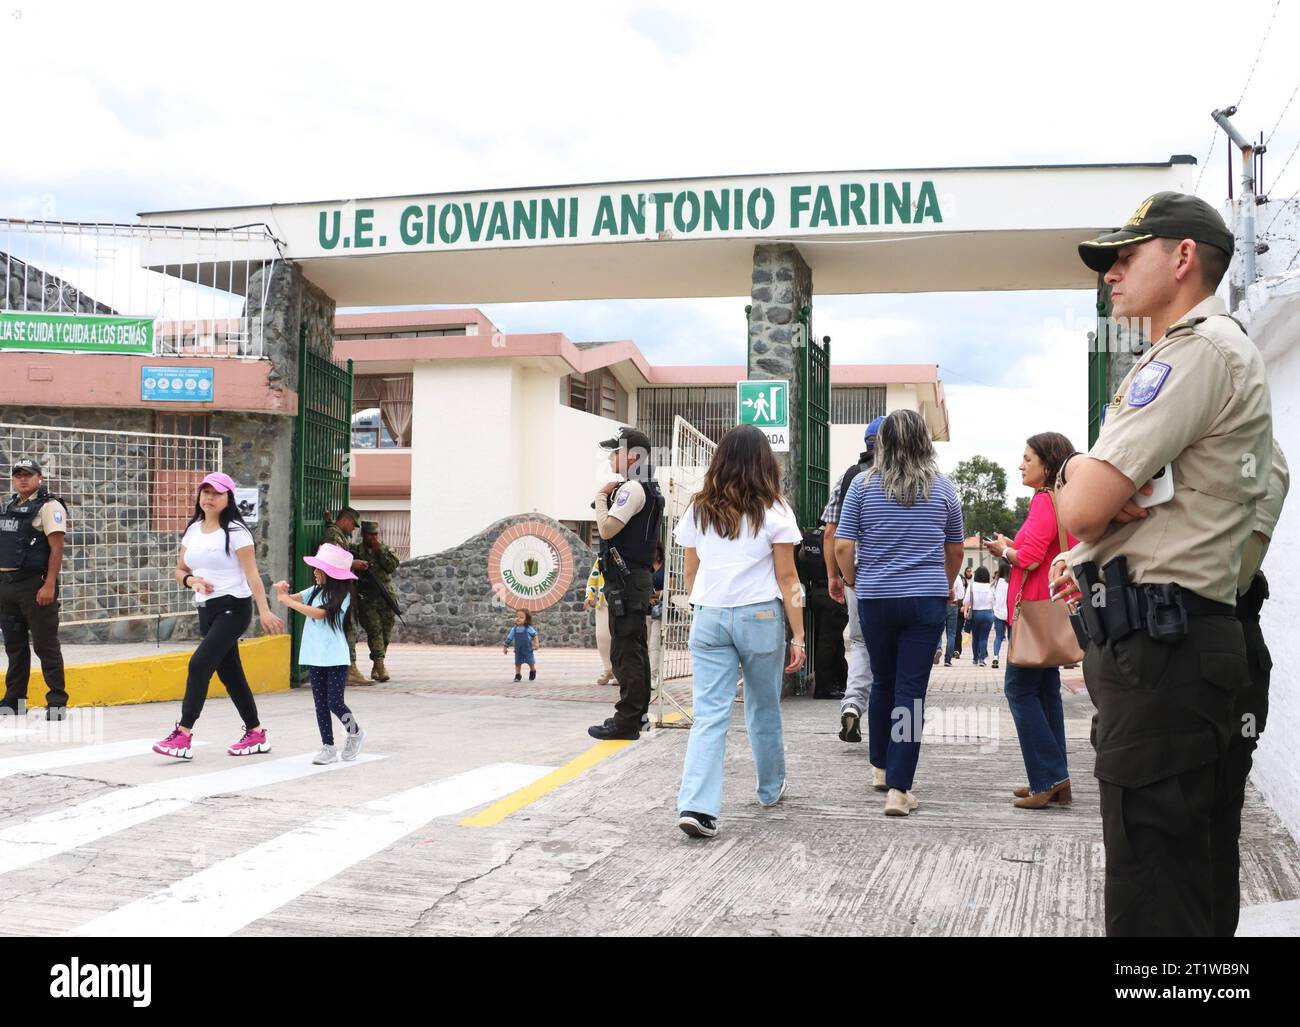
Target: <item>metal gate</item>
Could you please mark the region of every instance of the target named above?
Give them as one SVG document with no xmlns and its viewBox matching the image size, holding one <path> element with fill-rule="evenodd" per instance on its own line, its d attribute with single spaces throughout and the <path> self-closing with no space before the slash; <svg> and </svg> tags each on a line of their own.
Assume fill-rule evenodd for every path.
<svg viewBox="0 0 1300 1027">
<path fill-rule="evenodd" d="M 327 509 L 333 513 L 349 503 L 349 481 L 351 440 L 350 425 L 353 400 L 353 371 L 351 359 L 344 368 L 309 348 L 305 321 L 300 327 L 299 350 L 298 412 L 295 429 L 294 460 L 295 495 L 293 573 L 295 590 L 300 590 L 312 583 L 310 568 L 303 563 L 303 556 L 315 554 L 325 530 L 323 512 Z M 303 620 L 297 616 L 293 620 L 293 664 L 297 663 Z"/>
<path fill-rule="evenodd" d="M 1097 321 L 1096 331 L 1089 333 L 1088 372 L 1088 449 L 1096 442 L 1102 424 L 1103 410 L 1110 399 L 1110 356 L 1114 327 L 1109 321 L 1110 307 L 1109 290 L 1102 282 L 1098 288 L 1096 305 Z"/>
<path fill-rule="evenodd" d="M 809 306 L 802 306 L 800 313 L 804 344 L 801 348 L 799 367 L 799 414 L 801 421 L 799 518 L 801 526 L 806 529 L 816 526 L 828 499 L 829 467 L 829 432 L 831 393 L 830 370 L 830 336 L 817 340 L 812 331 Z"/>
<path fill-rule="evenodd" d="M 684 550 L 671 538 L 671 526 L 678 522 L 692 498 L 700 489 L 717 445 L 679 415 L 674 417 L 664 523 L 668 526 L 668 537 L 665 544 L 665 571 L 662 601 L 661 640 L 656 726 L 664 726 L 665 699 L 682 715 L 676 726 L 690 726 L 691 719 L 686 709 L 667 692 L 666 682 L 690 677 L 692 673 L 689 639 L 692 617 L 685 577 Z"/>
</svg>

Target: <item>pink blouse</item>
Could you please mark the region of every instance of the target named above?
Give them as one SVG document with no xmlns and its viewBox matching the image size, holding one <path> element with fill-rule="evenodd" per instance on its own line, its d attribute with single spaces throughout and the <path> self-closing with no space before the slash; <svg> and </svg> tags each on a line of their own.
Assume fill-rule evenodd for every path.
<svg viewBox="0 0 1300 1027">
<path fill-rule="evenodd" d="M 1050 598 L 1050 563 L 1061 551 L 1058 528 L 1052 500 L 1044 490 L 1036 492 L 1030 503 L 1028 516 L 1015 536 L 1013 546 L 1016 552 L 1016 560 L 1012 565 L 1008 593 L 1008 626 L 1014 622 L 1014 607 L 1023 580 L 1024 584 L 1023 600 L 1045 600 Z M 1072 548 L 1079 541 L 1067 532 L 1067 545 Z M 1039 565 L 1028 573 L 1022 567 L 1035 563 Z"/>
</svg>

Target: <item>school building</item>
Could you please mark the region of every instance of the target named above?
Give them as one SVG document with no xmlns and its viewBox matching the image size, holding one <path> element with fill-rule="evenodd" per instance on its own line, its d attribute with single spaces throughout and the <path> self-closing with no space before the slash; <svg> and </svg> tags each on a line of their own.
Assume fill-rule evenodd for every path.
<svg viewBox="0 0 1300 1027">
<path fill-rule="evenodd" d="M 574 342 L 561 333 L 504 334 L 477 308 L 336 315 L 335 360 L 353 360 L 354 385 L 350 495 L 363 515 L 380 521 L 384 534 L 405 555 L 426 555 L 456 546 L 499 518 L 523 512 L 540 512 L 560 521 L 585 540 L 592 539 L 592 494 L 609 476 L 607 456 L 596 444 L 614 435 L 620 425 L 633 425 L 650 435 L 659 462 L 666 464 L 675 414 L 715 441 L 737 422 L 736 383 L 747 378 L 744 365 L 652 365 L 633 340 Z M 943 388 L 934 364 L 831 365 L 830 469 L 835 476 L 861 451 L 863 426 L 875 417 L 903 407 L 922 413 L 936 442 L 951 437 Z"/>
</svg>

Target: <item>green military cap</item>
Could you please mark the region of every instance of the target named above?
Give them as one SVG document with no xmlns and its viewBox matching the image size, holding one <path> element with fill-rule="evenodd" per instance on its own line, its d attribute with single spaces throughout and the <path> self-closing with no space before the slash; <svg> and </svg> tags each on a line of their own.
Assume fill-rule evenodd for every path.
<svg viewBox="0 0 1300 1027">
<path fill-rule="evenodd" d="M 1119 248 L 1128 244 L 1143 242 L 1154 238 L 1187 239 L 1216 247 L 1231 257 L 1234 249 L 1233 235 L 1218 212 L 1208 202 L 1195 196 L 1172 191 L 1163 191 L 1146 198 L 1122 229 L 1102 235 L 1096 239 L 1079 244 L 1079 256 L 1090 269 L 1103 273 L 1110 269 Z"/>
<path fill-rule="evenodd" d="M 360 525 L 363 534 L 379 534 L 379 523 L 371 520 L 363 520 Z"/>
</svg>

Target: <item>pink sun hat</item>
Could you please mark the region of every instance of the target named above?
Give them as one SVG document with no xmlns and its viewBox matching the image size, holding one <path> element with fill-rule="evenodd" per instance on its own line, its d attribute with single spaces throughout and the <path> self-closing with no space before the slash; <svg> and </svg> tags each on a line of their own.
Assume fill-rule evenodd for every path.
<svg viewBox="0 0 1300 1027">
<path fill-rule="evenodd" d="M 220 493 L 232 492 L 237 488 L 236 484 L 231 477 L 223 472 L 213 472 L 203 478 L 201 484 L 210 486 Z"/>
<path fill-rule="evenodd" d="M 308 565 L 321 570 L 330 577 L 345 580 L 350 579 L 355 580 L 358 576 L 350 569 L 354 558 L 350 552 L 334 544 L 324 543 L 319 548 L 316 556 L 304 556 L 304 562 Z"/>
</svg>

